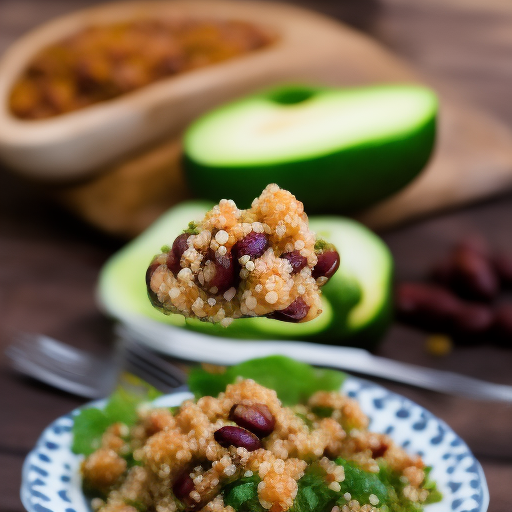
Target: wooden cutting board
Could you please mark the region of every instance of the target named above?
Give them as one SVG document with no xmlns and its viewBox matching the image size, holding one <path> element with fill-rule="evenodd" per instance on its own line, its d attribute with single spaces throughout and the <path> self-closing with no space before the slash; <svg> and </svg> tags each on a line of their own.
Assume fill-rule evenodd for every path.
<svg viewBox="0 0 512 512">
<path fill-rule="evenodd" d="M 355 86 L 382 83 L 420 83 L 432 86 L 440 96 L 439 136 L 435 154 L 422 174 L 412 183 L 394 196 L 357 215 L 358 219 L 375 229 L 387 228 L 418 217 L 485 198 L 512 189 L 512 132 L 496 119 L 473 107 L 457 100 L 455 94 L 438 83 L 432 83 L 371 38 L 343 24 L 310 11 L 282 4 L 252 2 L 236 3 L 236 18 L 266 19 L 280 35 L 281 41 L 273 48 L 253 59 L 237 63 L 236 70 L 228 64 L 220 64 L 224 72 L 216 75 L 216 82 L 210 84 L 200 69 L 194 73 L 197 83 L 196 93 L 188 98 L 190 109 L 185 103 L 181 108 L 182 127 L 164 141 L 147 148 L 130 157 L 99 170 L 94 177 L 82 182 L 51 188 L 50 192 L 81 217 L 103 230 L 119 236 L 132 237 L 141 231 L 170 206 L 189 196 L 180 165 L 180 138 L 183 130 L 199 113 L 227 100 L 276 83 L 299 82 L 337 86 Z M 226 12 L 227 1 L 209 0 L 205 16 Z"/>
</svg>

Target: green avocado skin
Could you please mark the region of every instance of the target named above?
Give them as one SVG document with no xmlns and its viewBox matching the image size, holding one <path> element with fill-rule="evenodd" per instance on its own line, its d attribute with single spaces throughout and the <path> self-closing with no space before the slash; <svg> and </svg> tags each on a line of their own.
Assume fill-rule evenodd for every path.
<svg viewBox="0 0 512 512">
<path fill-rule="evenodd" d="M 327 331 L 311 341 L 320 341 L 323 343 L 357 347 L 364 348 L 371 350 L 375 349 L 388 330 L 393 320 L 393 308 L 392 281 L 391 278 L 386 290 L 386 298 L 385 303 L 381 310 L 367 324 L 356 330 L 351 330 L 342 321 L 334 322 Z M 342 328 L 338 329 L 341 324 Z"/>
<path fill-rule="evenodd" d="M 312 336 L 309 340 L 328 344 L 350 346 L 364 348 L 371 350 L 375 349 L 388 330 L 393 320 L 393 310 L 392 306 L 393 302 L 392 274 L 390 274 L 386 284 L 385 297 L 380 309 L 372 319 L 364 325 L 356 329 L 351 329 L 347 324 L 346 319 L 351 310 L 358 303 L 348 303 L 342 304 L 333 297 L 330 289 L 326 286 L 321 291 L 330 302 L 333 308 L 335 317 L 327 329 Z"/>
<path fill-rule="evenodd" d="M 218 202 L 221 198 L 232 198 L 240 208 L 247 208 L 269 183 L 275 183 L 293 193 L 304 203 L 306 211 L 317 213 L 349 213 L 368 207 L 400 190 L 418 175 L 428 162 L 436 137 L 436 118 L 432 117 L 402 137 L 398 136 L 361 143 L 332 153 L 305 160 L 290 161 L 276 164 L 235 167 L 228 166 L 222 167 L 209 166 L 198 162 L 185 153 L 183 163 L 189 187 L 197 197 Z"/>
</svg>

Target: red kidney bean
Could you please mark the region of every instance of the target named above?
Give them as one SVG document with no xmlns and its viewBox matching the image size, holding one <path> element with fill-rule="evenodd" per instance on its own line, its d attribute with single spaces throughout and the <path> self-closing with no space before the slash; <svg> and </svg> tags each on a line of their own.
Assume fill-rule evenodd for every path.
<svg viewBox="0 0 512 512">
<path fill-rule="evenodd" d="M 454 335 L 458 344 L 472 344 L 481 339 L 485 335 L 489 333 L 494 321 L 494 314 L 490 307 L 484 304 L 463 303 L 454 318 Z"/>
<path fill-rule="evenodd" d="M 190 235 L 186 233 L 182 233 L 174 240 L 173 244 L 172 249 L 175 255 L 181 257 L 185 251 L 189 248 L 188 241 L 188 239 Z"/>
<path fill-rule="evenodd" d="M 504 347 L 512 348 L 512 303 L 507 303 L 500 306 L 496 309 L 493 329 L 493 333 L 498 344 Z"/>
<path fill-rule="evenodd" d="M 183 233 L 178 236 L 174 241 L 171 249 L 168 254 L 167 260 L 166 262 L 167 266 L 175 276 L 178 274 L 181 269 L 180 261 L 183 254 L 188 248 L 187 240 L 190 235 Z"/>
<path fill-rule="evenodd" d="M 462 295 L 472 299 L 485 300 L 491 300 L 495 298 L 499 291 L 499 282 L 495 271 L 489 259 L 481 254 L 468 248 L 460 248 L 454 253 L 453 260 L 453 278 L 452 282 L 455 289 Z"/>
<path fill-rule="evenodd" d="M 216 251 L 209 249 L 205 262 L 209 260 L 212 261 L 215 267 L 215 275 L 205 284 L 205 288 L 209 290 L 213 287 L 217 287 L 218 293 L 223 293 L 233 286 L 235 286 L 237 282 L 237 268 L 233 261 L 232 253 L 228 251 L 225 255 L 221 255 Z"/>
<path fill-rule="evenodd" d="M 499 277 L 502 284 L 506 287 L 511 288 L 512 286 L 512 254 L 501 253 L 496 256 L 493 261 L 495 270 Z"/>
<path fill-rule="evenodd" d="M 275 419 L 268 407 L 264 404 L 257 403 L 252 405 L 236 404 L 231 408 L 229 415 L 229 419 L 233 421 L 238 425 L 246 429 L 261 438 L 269 435 L 273 432 L 275 425 Z"/>
<path fill-rule="evenodd" d="M 250 431 L 238 426 L 225 426 L 222 427 L 214 433 L 214 438 L 221 446 L 226 447 L 232 446 L 245 448 L 249 452 L 259 449 L 262 445 L 258 437 Z"/>
<path fill-rule="evenodd" d="M 284 309 L 275 311 L 267 316 L 276 320 L 287 322 L 296 323 L 305 318 L 309 311 L 310 307 L 301 297 L 298 297 L 287 307 Z"/>
<path fill-rule="evenodd" d="M 317 254 L 318 261 L 312 271 L 312 275 L 316 280 L 320 277 L 325 277 L 329 279 L 332 277 L 339 267 L 340 263 L 340 257 L 338 252 L 334 249 L 330 250 L 327 250 L 321 253 Z"/>
<path fill-rule="evenodd" d="M 146 284 L 148 295 L 152 303 L 155 304 L 159 303 L 157 296 L 157 294 L 152 290 L 150 285 L 152 276 L 156 270 L 160 265 L 160 264 L 156 262 L 152 262 L 149 266 L 146 272 L 145 281 L 146 279 Z"/>
<path fill-rule="evenodd" d="M 248 255 L 252 259 L 254 259 L 262 256 L 267 249 L 269 245 L 268 239 L 266 233 L 260 233 L 252 232 L 234 244 L 232 251 L 237 260 L 243 256 Z"/>
<path fill-rule="evenodd" d="M 450 332 L 453 326 L 454 318 L 458 313 L 462 306 L 461 301 L 450 292 L 438 286 L 424 283 L 403 283 L 397 286 L 395 296 L 395 304 L 397 316 L 399 320 L 405 323 L 417 326 L 429 332 Z"/>
<path fill-rule="evenodd" d="M 174 275 L 174 276 L 178 276 L 177 275 L 181 269 L 180 260 L 181 258 L 177 259 L 171 248 L 167 256 L 166 263 L 166 264 L 168 268 Z"/>
<path fill-rule="evenodd" d="M 181 475 L 178 476 L 173 485 L 172 490 L 175 495 L 179 500 L 184 502 L 187 506 L 191 506 L 196 503 L 191 499 L 189 495 L 195 488 L 194 483 L 188 471 L 184 471 Z"/>
<path fill-rule="evenodd" d="M 372 458 L 375 459 L 381 457 L 383 457 L 389 447 L 389 445 L 385 440 L 381 439 L 380 439 L 378 444 L 374 446 L 371 446 L 372 454 Z"/>
<path fill-rule="evenodd" d="M 269 246 L 268 238 L 266 234 L 262 233 L 251 232 L 242 239 L 235 243 L 231 251 L 233 259 L 234 273 L 234 277 L 232 286 L 236 286 L 239 281 L 240 265 L 238 260 L 243 256 L 248 256 L 252 259 L 254 259 L 262 256 Z"/>
<path fill-rule="evenodd" d="M 221 486 L 220 482 L 214 486 L 205 487 L 204 485 L 199 484 L 195 486 L 194 482 L 190 475 L 189 471 L 183 471 L 175 481 L 172 488 L 175 495 L 185 506 L 184 511 L 191 511 L 202 509 L 204 505 L 213 499 L 219 493 Z M 199 495 L 199 500 L 197 501 L 190 496 L 190 493 L 195 490 Z"/>
<path fill-rule="evenodd" d="M 451 253 L 449 256 L 444 258 L 435 265 L 433 267 L 430 272 L 430 276 L 432 280 L 444 286 L 451 287 L 454 270 L 453 259 Z"/>
<path fill-rule="evenodd" d="M 292 274 L 296 274 L 305 267 L 307 266 L 307 258 L 301 255 L 299 251 L 295 250 L 294 251 L 281 254 L 281 258 L 288 260 L 292 267 Z"/>
<path fill-rule="evenodd" d="M 472 234 L 474 235 L 469 235 L 464 238 L 456 245 L 455 250 L 461 249 L 466 250 L 479 254 L 485 258 L 491 258 L 491 251 L 488 243 L 483 236 L 476 234 Z"/>
</svg>

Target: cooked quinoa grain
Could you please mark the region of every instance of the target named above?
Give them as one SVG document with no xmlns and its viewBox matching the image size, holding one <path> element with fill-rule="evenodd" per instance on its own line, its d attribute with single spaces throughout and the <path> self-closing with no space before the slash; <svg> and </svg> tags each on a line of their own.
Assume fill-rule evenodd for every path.
<svg viewBox="0 0 512 512">
<path fill-rule="evenodd" d="M 146 276 L 149 296 L 154 306 L 166 313 L 176 313 L 227 326 L 235 318 L 265 316 L 288 322 L 306 322 L 315 318 L 321 313 L 320 289 L 339 267 L 339 254 L 333 246 L 317 239 L 315 234 L 309 229 L 307 216 L 301 203 L 291 193 L 273 184 L 266 187 L 260 196 L 254 200 L 250 209 L 240 210 L 232 200 L 223 200 L 205 215 L 203 221 L 191 223 L 188 229 L 150 263 Z"/>
<path fill-rule="evenodd" d="M 273 390 L 264 387 L 252 380 L 240 378 L 217 397 L 205 396 L 196 401 L 185 401 L 174 414 L 168 409 L 139 408 L 139 422 L 128 430 L 122 423 L 111 426 L 103 435 L 101 446 L 82 463 L 82 473 L 86 488 L 98 491 L 102 496 L 93 500 L 94 509 L 101 512 L 132 512 L 137 509 L 152 512 L 199 511 L 206 512 L 238 512 L 233 504 L 239 503 L 241 494 L 233 500 L 233 486 L 240 485 L 254 489 L 253 506 L 241 510 L 283 512 L 291 509 L 306 485 L 313 477 L 315 489 L 321 486 L 326 497 L 325 508 L 310 512 L 369 512 L 398 510 L 382 502 L 382 496 L 373 488 L 355 483 L 354 470 L 373 479 L 385 466 L 403 486 L 400 496 L 394 498 L 418 507 L 405 510 L 421 510 L 421 505 L 429 497 L 429 491 L 422 487 L 426 477 L 424 465 L 420 457 L 410 455 L 385 435 L 367 431 L 368 420 L 354 400 L 335 392 L 316 392 L 307 403 L 291 407 L 284 407 Z"/>
</svg>

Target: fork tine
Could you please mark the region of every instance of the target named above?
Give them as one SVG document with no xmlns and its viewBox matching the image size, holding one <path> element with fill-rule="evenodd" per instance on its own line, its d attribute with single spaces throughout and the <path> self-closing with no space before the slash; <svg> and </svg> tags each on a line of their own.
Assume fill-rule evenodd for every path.
<svg viewBox="0 0 512 512">
<path fill-rule="evenodd" d="M 166 360 L 162 355 L 141 343 L 136 334 L 127 326 L 123 324 L 118 324 L 115 331 L 122 344 L 124 351 L 130 352 L 132 356 L 143 360 L 149 365 L 157 369 L 164 374 L 171 377 L 182 385 L 187 380 L 187 376 L 180 368 Z"/>
<path fill-rule="evenodd" d="M 137 376 L 163 393 L 169 392 L 179 387 L 179 384 L 175 381 L 170 382 L 160 378 L 157 374 L 154 373 L 153 369 L 150 370 L 138 361 L 125 360 L 125 370 Z"/>
<path fill-rule="evenodd" d="M 132 339 L 125 339 L 125 348 L 136 357 L 138 357 L 165 374 L 173 378 L 180 383 L 184 383 L 187 378 L 186 374 L 176 366 L 166 360 L 158 354 L 150 350 Z"/>
<path fill-rule="evenodd" d="M 128 369 L 158 389 L 163 392 L 168 392 L 182 385 L 184 381 L 180 378 L 176 378 L 165 366 L 174 368 L 168 363 L 164 361 L 160 361 L 161 365 L 157 367 L 150 362 L 133 352 L 126 346 L 124 347 L 124 368 Z M 131 346 L 131 343 L 127 344 Z"/>
<path fill-rule="evenodd" d="M 184 374 L 172 365 L 160 359 L 156 356 L 157 360 L 150 360 L 145 357 L 141 357 L 137 350 L 133 350 L 133 344 L 128 342 L 124 348 L 125 363 L 131 365 L 141 372 L 151 375 L 153 379 L 161 383 L 161 387 L 167 389 L 171 389 L 181 386 L 185 381 Z"/>
<path fill-rule="evenodd" d="M 183 383 L 183 381 L 179 380 L 168 374 L 159 370 L 150 364 L 139 358 L 135 357 L 132 355 L 127 354 L 127 356 L 125 359 L 125 365 L 129 365 L 147 373 L 153 375 L 154 379 L 159 381 L 167 388 L 173 388 L 181 386 Z"/>
</svg>

